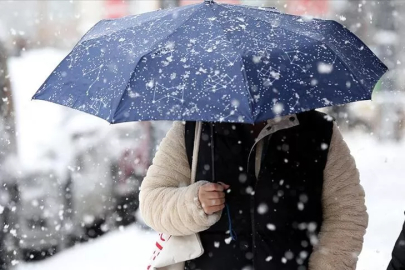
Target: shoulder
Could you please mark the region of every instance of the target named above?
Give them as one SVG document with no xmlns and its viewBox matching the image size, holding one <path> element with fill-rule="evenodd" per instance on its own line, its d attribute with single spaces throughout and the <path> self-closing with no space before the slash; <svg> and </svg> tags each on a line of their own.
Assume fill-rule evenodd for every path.
<svg viewBox="0 0 405 270">
<path fill-rule="evenodd" d="M 297 115 L 299 121 L 300 131 L 314 139 L 316 138 L 320 139 L 325 142 L 330 142 L 334 129 L 334 118 L 324 113 L 314 110 L 309 111 L 297 114 Z"/>
<path fill-rule="evenodd" d="M 174 123 L 173 121 L 172 129 L 178 132 L 179 131 L 184 131 L 185 127 L 185 123 L 180 121 L 175 121 Z"/>
<path fill-rule="evenodd" d="M 181 122 L 173 122 L 172 126 L 163 139 L 160 144 L 159 149 L 163 149 L 177 145 L 184 145 L 184 124 Z"/>
<path fill-rule="evenodd" d="M 183 122 L 179 122 L 175 121 L 177 122 L 173 122 L 172 126 L 166 135 L 166 139 L 167 137 L 176 138 L 184 138 L 184 134 L 185 126 Z"/>
<path fill-rule="evenodd" d="M 311 110 L 311 111 L 304 112 L 297 114 L 297 116 L 300 122 L 301 123 L 305 124 L 310 125 L 324 124 L 329 125 L 332 127 L 335 120 L 334 118 L 329 115 L 315 110 Z"/>
</svg>

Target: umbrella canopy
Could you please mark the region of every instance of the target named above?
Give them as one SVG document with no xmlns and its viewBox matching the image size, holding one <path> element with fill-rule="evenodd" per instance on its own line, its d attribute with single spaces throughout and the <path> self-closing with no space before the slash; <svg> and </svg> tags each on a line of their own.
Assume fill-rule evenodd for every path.
<svg viewBox="0 0 405 270">
<path fill-rule="evenodd" d="M 387 70 L 386 66 L 351 32 L 335 21 L 312 19 L 282 13 L 274 9 L 234 5 L 218 4 L 211 1 L 206 1 L 199 4 L 159 11 L 113 20 L 102 20 L 85 35 L 39 89 L 33 98 L 50 101 L 95 115 L 113 123 L 144 120 L 173 120 L 253 123 L 280 116 L 322 107 L 369 99 L 374 85 Z"/>
</svg>

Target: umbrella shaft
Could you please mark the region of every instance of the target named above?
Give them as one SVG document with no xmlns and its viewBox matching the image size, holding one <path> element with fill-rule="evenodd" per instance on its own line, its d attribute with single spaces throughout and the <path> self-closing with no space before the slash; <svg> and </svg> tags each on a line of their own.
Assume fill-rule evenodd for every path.
<svg viewBox="0 0 405 270">
<path fill-rule="evenodd" d="M 212 180 L 211 180 L 212 182 L 216 182 L 215 175 L 215 163 L 214 156 L 215 152 L 214 143 L 214 125 L 211 121 L 210 125 L 210 129 L 211 145 L 211 157 L 212 165 L 211 163 Z"/>
</svg>

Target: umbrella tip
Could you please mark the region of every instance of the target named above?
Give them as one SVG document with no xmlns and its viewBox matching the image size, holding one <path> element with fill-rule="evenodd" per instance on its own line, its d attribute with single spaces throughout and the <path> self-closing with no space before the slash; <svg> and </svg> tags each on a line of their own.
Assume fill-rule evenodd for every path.
<svg viewBox="0 0 405 270">
<path fill-rule="evenodd" d="M 215 2 L 212 0 L 204 0 L 204 3 L 207 4 L 212 4 Z"/>
</svg>

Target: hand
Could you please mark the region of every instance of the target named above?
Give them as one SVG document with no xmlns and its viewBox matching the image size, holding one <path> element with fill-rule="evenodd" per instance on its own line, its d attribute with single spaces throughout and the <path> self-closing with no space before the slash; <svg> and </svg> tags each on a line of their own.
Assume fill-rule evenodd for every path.
<svg viewBox="0 0 405 270">
<path fill-rule="evenodd" d="M 217 183 L 208 183 L 204 185 L 199 188 L 198 197 L 203 209 L 205 213 L 209 215 L 217 212 L 222 210 L 225 206 L 225 195 L 224 190 L 228 189 L 230 186 L 221 182 Z"/>
</svg>

